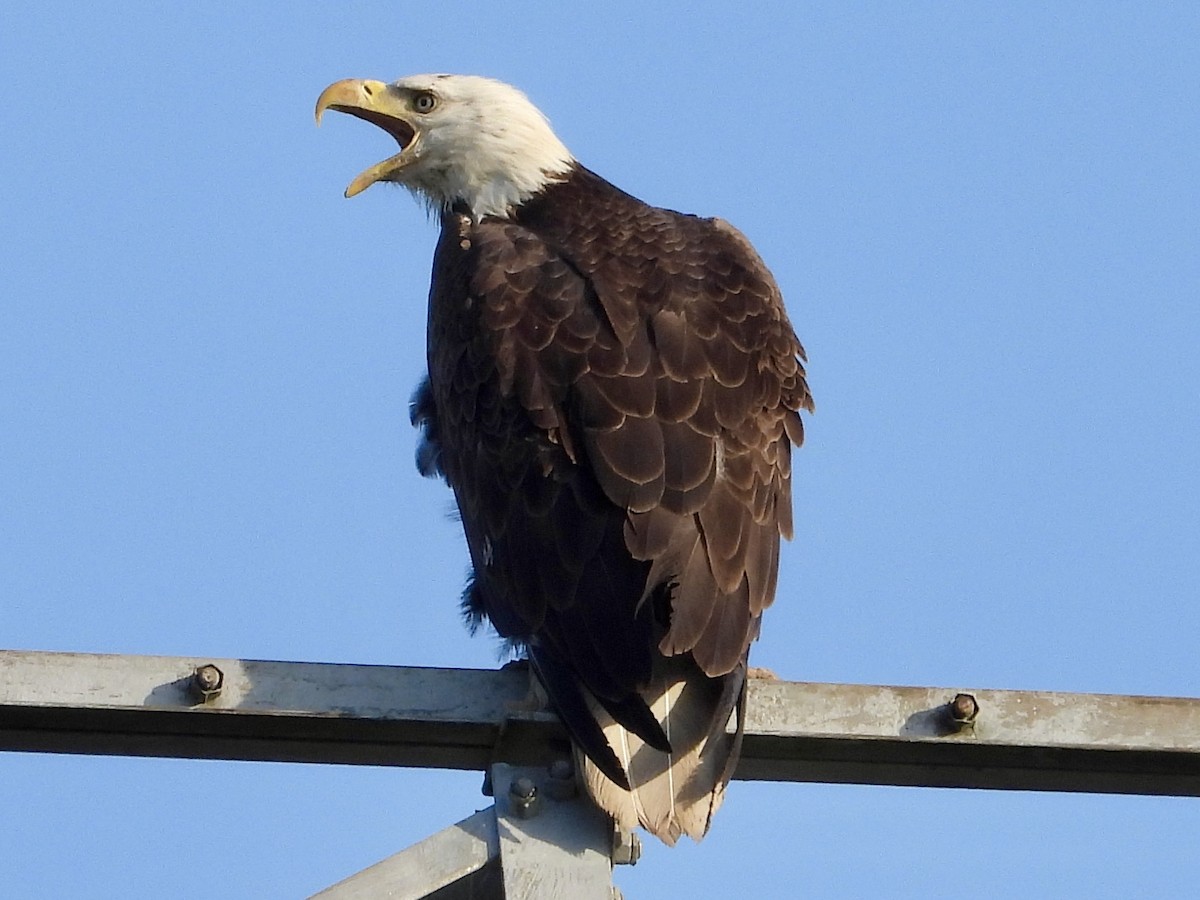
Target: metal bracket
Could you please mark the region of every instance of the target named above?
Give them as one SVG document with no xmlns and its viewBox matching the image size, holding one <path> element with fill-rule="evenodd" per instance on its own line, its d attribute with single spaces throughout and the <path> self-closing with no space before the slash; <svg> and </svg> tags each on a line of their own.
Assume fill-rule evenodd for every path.
<svg viewBox="0 0 1200 900">
<path fill-rule="evenodd" d="M 619 895 L 612 884 L 612 834 L 610 821 L 582 795 L 563 795 L 561 765 L 557 771 L 496 763 L 490 768 L 495 804 L 317 894 L 312 900 L 367 900 L 385 896 L 394 900 L 487 900 L 555 898 L 569 897 L 573 900 L 611 900 Z"/>
</svg>

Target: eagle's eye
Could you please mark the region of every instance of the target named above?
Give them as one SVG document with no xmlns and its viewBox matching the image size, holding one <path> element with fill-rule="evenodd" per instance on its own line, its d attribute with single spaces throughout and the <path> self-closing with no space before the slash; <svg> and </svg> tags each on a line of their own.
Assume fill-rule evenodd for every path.
<svg viewBox="0 0 1200 900">
<path fill-rule="evenodd" d="M 437 102 L 435 95 L 429 92 L 420 92 L 415 95 L 413 99 L 413 108 L 420 113 L 427 113 L 433 110 Z"/>
</svg>

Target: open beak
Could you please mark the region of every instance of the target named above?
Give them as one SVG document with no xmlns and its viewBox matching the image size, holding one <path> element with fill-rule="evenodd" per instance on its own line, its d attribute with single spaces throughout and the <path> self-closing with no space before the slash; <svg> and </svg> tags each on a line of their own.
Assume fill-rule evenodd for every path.
<svg viewBox="0 0 1200 900">
<path fill-rule="evenodd" d="M 392 135 L 400 146 L 400 152 L 360 173 L 345 190 L 346 198 L 354 196 L 376 182 L 400 180 L 398 174 L 415 159 L 420 133 L 409 117 L 405 99 L 385 83 L 376 80 L 346 79 L 332 84 L 323 91 L 317 101 L 315 115 L 318 126 L 325 111 L 330 109 L 360 118 L 375 124 Z"/>
</svg>

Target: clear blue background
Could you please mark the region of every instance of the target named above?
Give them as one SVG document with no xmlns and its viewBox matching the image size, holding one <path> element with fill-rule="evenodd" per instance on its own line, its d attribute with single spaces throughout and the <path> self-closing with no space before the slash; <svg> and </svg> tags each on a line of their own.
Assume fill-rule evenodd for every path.
<svg viewBox="0 0 1200 900">
<path fill-rule="evenodd" d="M 1193 695 L 1198 694 L 1200 221 L 1200 11 L 1192 4 L 1081 3 L 637 4 L 5 4 L 0 43 L 0 645 L 12 648 L 484 667 L 496 664 L 495 642 L 465 635 L 456 607 L 467 559 L 446 488 L 416 476 L 405 405 L 423 367 L 425 298 L 435 227 L 404 192 L 380 186 L 349 202 L 340 193 L 356 172 L 393 151 L 387 136 L 336 115 L 315 131 L 311 107 L 323 86 L 339 79 L 453 70 L 493 75 L 524 87 L 583 162 L 656 205 L 726 217 L 746 232 L 775 271 L 809 355 L 818 408 L 796 466 L 797 534 L 753 661 L 799 680 Z M 0 755 L 0 894 L 16 897 L 297 897 L 324 887 L 483 806 L 475 773 Z M 707 841 L 671 851 L 656 846 L 616 878 L 629 897 L 1162 896 L 1200 883 L 1200 801 L 736 783 Z M 198 822 L 222 835 L 209 854 L 189 844 Z"/>
</svg>

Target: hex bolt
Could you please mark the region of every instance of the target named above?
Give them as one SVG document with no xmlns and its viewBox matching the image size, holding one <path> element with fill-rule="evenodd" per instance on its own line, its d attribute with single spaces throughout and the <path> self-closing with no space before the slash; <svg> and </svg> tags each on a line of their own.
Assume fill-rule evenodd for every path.
<svg viewBox="0 0 1200 900">
<path fill-rule="evenodd" d="M 223 687 L 224 674 L 215 664 L 205 664 L 194 669 L 189 687 L 191 693 L 200 703 L 206 703 L 219 695 Z"/>
<path fill-rule="evenodd" d="M 973 725 L 979 711 L 979 704 L 973 695 L 965 693 L 958 693 L 948 705 L 949 718 L 961 729 Z"/>
<path fill-rule="evenodd" d="M 511 811 L 517 818 L 528 819 L 537 815 L 540 810 L 541 801 L 537 787 L 531 778 L 523 776 L 512 780 L 509 789 L 509 798 Z"/>
<path fill-rule="evenodd" d="M 636 865 L 642 854 L 642 847 L 640 839 L 636 834 L 614 826 L 611 857 L 613 865 Z"/>
<path fill-rule="evenodd" d="M 565 801 L 574 798 L 577 793 L 577 787 L 574 775 L 574 767 L 570 759 L 560 758 L 551 765 L 549 772 L 549 778 L 546 784 L 546 793 L 553 799 L 557 801 Z"/>
</svg>

